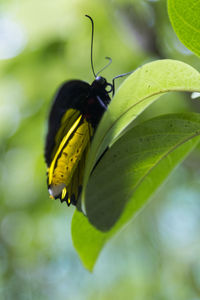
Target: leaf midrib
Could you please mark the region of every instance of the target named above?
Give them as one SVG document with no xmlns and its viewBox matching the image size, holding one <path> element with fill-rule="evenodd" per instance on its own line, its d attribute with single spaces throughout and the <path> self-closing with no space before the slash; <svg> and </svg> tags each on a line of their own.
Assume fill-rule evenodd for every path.
<svg viewBox="0 0 200 300">
<path fill-rule="evenodd" d="M 194 134 L 185 139 L 178 143 L 174 146 L 170 148 L 167 152 L 160 157 L 153 167 L 149 168 L 149 169 L 142 177 L 138 182 L 133 189 L 131 194 L 130 197 L 131 199 L 131 197 L 138 187 L 145 179 L 153 169 L 157 167 L 162 160 L 166 158 L 169 154 L 176 150 L 177 148 L 194 138 L 200 135 L 200 130 L 195 133 L 197 134 Z"/>
</svg>

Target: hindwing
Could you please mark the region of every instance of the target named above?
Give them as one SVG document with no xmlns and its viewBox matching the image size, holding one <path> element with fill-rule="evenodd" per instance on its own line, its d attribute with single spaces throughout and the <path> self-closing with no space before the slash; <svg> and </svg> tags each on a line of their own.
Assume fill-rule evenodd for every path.
<svg viewBox="0 0 200 300">
<path fill-rule="evenodd" d="M 84 165 L 85 161 L 85 157 L 87 154 L 90 143 L 91 138 L 93 134 L 93 129 L 91 125 L 84 117 L 80 112 L 73 109 L 69 109 L 65 114 L 62 119 L 61 125 L 57 133 L 55 140 L 56 142 L 53 159 L 48 169 L 48 186 L 50 194 L 53 198 L 59 198 L 63 201 L 67 201 L 68 206 L 71 202 L 75 204 L 79 194 L 82 184 Z"/>
</svg>

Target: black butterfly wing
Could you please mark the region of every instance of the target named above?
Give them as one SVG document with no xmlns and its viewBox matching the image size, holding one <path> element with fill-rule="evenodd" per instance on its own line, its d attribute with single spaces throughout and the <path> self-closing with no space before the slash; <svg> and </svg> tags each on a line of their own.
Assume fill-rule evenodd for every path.
<svg viewBox="0 0 200 300">
<path fill-rule="evenodd" d="M 86 155 L 89 148 L 91 137 L 93 134 L 93 128 L 90 122 L 85 117 L 83 113 L 84 107 L 87 103 L 88 96 L 90 92 L 90 85 L 82 81 L 69 81 L 61 87 L 56 96 L 50 112 L 47 137 L 46 139 L 45 152 L 45 157 L 48 168 L 47 172 L 48 178 L 48 186 L 50 194 L 54 198 L 60 198 L 61 201 L 66 201 L 68 205 L 71 203 L 75 204 L 80 192 L 83 178 L 83 173 Z"/>
<path fill-rule="evenodd" d="M 48 166 L 49 166 L 62 139 L 66 132 L 81 113 L 82 113 L 85 102 L 90 92 L 90 86 L 88 83 L 78 80 L 72 80 L 64 83 L 58 91 L 56 95 L 50 111 L 48 123 L 48 130 L 46 138 L 45 147 L 45 159 Z M 69 109 L 74 109 L 73 113 L 72 110 L 67 116 L 66 114 Z"/>
</svg>

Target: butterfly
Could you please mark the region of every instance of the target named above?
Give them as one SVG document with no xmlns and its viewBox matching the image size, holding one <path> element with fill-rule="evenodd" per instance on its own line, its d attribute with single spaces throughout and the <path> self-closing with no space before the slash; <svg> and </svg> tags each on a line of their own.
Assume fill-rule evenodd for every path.
<svg viewBox="0 0 200 300">
<path fill-rule="evenodd" d="M 58 91 L 53 102 L 49 115 L 48 124 L 48 130 L 45 143 L 45 159 L 47 166 L 47 183 L 50 197 L 55 199 L 59 198 L 62 202 L 66 202 L 68 206 L 71 204 L 76 205 L 81 192 L 86 158 L 89 150 L 92 138 L 99 123 L 111 100 L 109 95 L 112 91 L 114 95 L 114 79 L 124 76 L 129 73 L 116 76 L 112 79 L 112 84 L 107 82 L 105 78 L 97 75 L 111 63 L 111 59 L 106 57 L 110 61 L 102 70 L 95 74 L 93 64 L 93 46 L 94 24 L 92 18 L 86 15 L 91 20 L 92 26 L 91 55 L 91 65 L 95 80 L 90 84 L 81 80 L 73 80 L 65 82 Z"/>
</svg>

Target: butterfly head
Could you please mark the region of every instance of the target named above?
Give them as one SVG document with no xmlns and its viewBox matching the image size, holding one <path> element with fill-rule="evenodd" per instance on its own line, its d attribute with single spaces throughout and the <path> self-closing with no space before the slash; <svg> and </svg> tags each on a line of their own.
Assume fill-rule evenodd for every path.
<svg viewBox="0 0 200 300">
<path fill-rule="evenodd" d="M 103 90 L 107 93 L 113 92 L 113 86 L 112 84 L 107 82 L 107 81 L 104 77 L 100 76 L 97 76 L 94 81 L 93 81 L 91 85 L 92 89 L 99 90 Z"/>
</svg>

